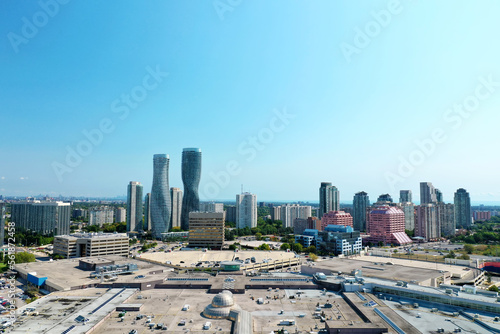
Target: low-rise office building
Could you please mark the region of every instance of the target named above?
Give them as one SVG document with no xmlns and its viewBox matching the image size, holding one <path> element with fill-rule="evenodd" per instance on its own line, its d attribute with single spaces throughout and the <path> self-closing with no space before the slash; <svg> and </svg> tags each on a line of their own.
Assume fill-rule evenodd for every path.
<svg viewBox="0 0 500 334">
<path fill-rule="evenodd" d="M 197 247 L 215 249 L 221 249 L 224 242 L 225 216 L 225 212 L 189 212 L 189 247 Z"/>
<path fill-rule="evenodd" d="M 325 227 L 325 231 L 321 233 L 321 240 L 320 247 L 328 252 L 332 252 L 336 255 L 348 255 L 359 254 L 362 249 L 362 239 L 359 231 L 354 231 L 352 227 L 348 226 L 336 225 L 330 225 Z"/>
<path fill-rule="evenodd" d="M 95 256 L 116 255 L 128 257 L 129 251 L 129 239 L 126 234 L 108 233 L 89 233 L 87 234 L 79 233 L 69 235 L 57 236 L 54 239 L 54 255 L 58 254 L 66 258 L 71 258 Z"/>
</svg>

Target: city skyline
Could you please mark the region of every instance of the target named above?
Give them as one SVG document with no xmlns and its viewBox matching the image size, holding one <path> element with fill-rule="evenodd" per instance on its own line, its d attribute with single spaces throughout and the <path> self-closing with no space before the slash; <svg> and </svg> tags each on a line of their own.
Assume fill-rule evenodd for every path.
<svg viewBox="0 0 500 334">
<path fill-rule="evenodd" d="M 204 159 L 199 191 L 201 200 L 233 199 L 242 186 L 263 200 L 317 200 L 317 185 L 329 181 L 340 190 L 340 202 L 349 202 L 356 192 L 365 191 L 374 199 L 387 192 L 396 200 L 401 189 L 410 190 L 417 198 L 419 181 L 431 182 L 443 193 L 444 201 L 450 203 L 457 188 L 466 188 L 473 203 L 500 203 L 500 180 L 493 178 L 500 158 L 494 154 L 500 102 L 500 48 L 494 41 L 500 26 L 495 14 L 500 11 L 500 3 L 489 1 L 475 3 L 395 1 L 345 2 L 318 1 L 313 3 L 267 2 L 259 0 L 235 6 L 221 14 L 212 4 L 152 1 L 143 3 L 125 0 L 118 8 L 110 3 L 76 2 L 59 3 L 55 14 L 38 2 L 1 2 L 0 10 L 9 14 L 0 22 L 1 48 L 0 104 L 6 125 L 0 135 L 3 157 L 0 166 L 0 194 L 14 197 L 40 194 L 109 197 L 127 195 L 123 185 L 135 179 L 151 190 L 150 156 L 165 151 L 171 157 L 171 186 L 181 188 L 181 148 L 202 146 Z M 185 14 L 195 23 L 186 25 Z"/>
</svg>

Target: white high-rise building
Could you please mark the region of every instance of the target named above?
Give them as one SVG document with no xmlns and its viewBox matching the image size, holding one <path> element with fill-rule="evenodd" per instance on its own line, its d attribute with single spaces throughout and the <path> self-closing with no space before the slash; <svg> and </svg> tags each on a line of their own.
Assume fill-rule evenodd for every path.
<svg viewBox="0 0 500 334">
<path fill-rule="evenodd" d="M 411 202 L 402 202 L 397 205 L 401 208 L 405 215 L 405 229 L 408 230 L 414 230 L 415 228 L 415 207 L 413 203 Z"/>
<path fill-rule="evenodd" d="M 134 231 L 138 232 L 143 230 L 143 187 L 140 182 L 132 181 L 128 184 L 127 201 L 127 231 L 130 232 Z"/>
<path fill-rule="evenodd" d="M 172 187 L 170 190 L 171 199 L 172 203 L 171 208 L 171 224 L 172 228 L 177 227 L 181 228 L 181 215 L 182 209 L 183 193 L 181 189 L 179 188 Z"/>
<path fill-rule="evenodd" d="M 126 222 L 126 209 L 121 207 L 119 207 L 115 209 L 115 222 L 119 223 L 124 222 Z"/>
<path fill-rule="evenodd" d="M 70 230 L 70 224 L 71 208 L 70 203 L 58 202 L 44 202 L 36 201 L 28 202 L 23 202 L 11 203 L 11 221 L 15 223 L 17 228 L 21 230 L 28 230 L 47 235 L 52 233 L 55 235 L 59 235 L 68 234 Z M 111 213 L 111 223 L 113 219 L 113 213 Z"/>
<path fill-rule="evenodd" d="M 100 207 L 91 209 L 89 212 L 89 225 L 96 225 L 103 226 L 103 224 L 113 224 L 114 210 L 106 206 L 103 207 Z"/>
<path fill-rule="evenodd" d="M 293 227 L 294 220 L 298 218 L 305 219 L 312 216 L 312 206 L 302 206 L 297 204 L 289 205 L 291 204 L 281 205 L 280 219 L 281 218 L 284 227 Z"/>
<path fill-rule="evenodd" d="M 248 228 L 257 227 L 257 202 L 256 195 L 247 192 L 240 194 L 236 195 L 236 227 L 239 228 L 250 227 Z"/>
<path fill-rule="evenodd" d="M 205 212 L 220 213 L 224 212 L 224 205 L 223 203 L 205 202 L 204 203 L 200 203 L 200 207 L 199 211 L 201 212 Z"/>
</svg>

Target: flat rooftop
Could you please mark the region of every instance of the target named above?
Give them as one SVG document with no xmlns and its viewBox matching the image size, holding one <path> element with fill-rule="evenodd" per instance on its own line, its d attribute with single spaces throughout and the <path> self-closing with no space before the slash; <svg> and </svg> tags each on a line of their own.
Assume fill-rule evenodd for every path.
<svg viewBox="0 0 500 334">
<path fill-rule="evenodd" d="M 80 287 L 92 285 L 100 283 L 100 279 L 94 278 L 90 278 L 91 271 L 85 271 L 78 268 L 80 259 L 88 260 L 93 259 L 98 262 L 110 260 L 115 262 L 115 264 L 121 264 L 132 263 L 137 264 L 139 270 L 132 274 L 124 275 L 118 275 L 118 281 L 133 282 L 135 277 L 140 275 L 147 276 L 152 276 L 151 272 L 155 272 L 160 280 L 164 278 L 167 272 L 171 272 L 170 268 L 119 256 L 104 256 L 96 258 L 83 258 L 65 259 L 53 261 L 37 262 L 25 263 L 16 265 L 16 270 L 25 275 L 30 272 L 36 272 L 38 277 L 47 277 L 50 285 L 58 288 L 58 290 L 67 290 L 73 287 Z"/>
<path fill-rule="evenodd" d="M 381 262 L 391 262 L 396 265 L 402 265 L 408 267 L 424 269 L 436 270 L 441 271 L 447 271 L 453 274 L 453 275 L 461 277 L 467 273 L 469 268 L 462 266 L 453 265 L 449 264 L 445 264 L 437 262 L 431 262 L 411 260 L 400 258 L 394 258 L 374 256 L 368 256 L 365 255 L 353 258 L 353 259 L 363 261 L 380 263 Z"/>
<path fill-rule="evenodd" d="M 414 300 L 391 297 L 392 301 L 385 297 L 383 302 L 396 313 L 403 317 L 414 326 L 419 328 L 422 333 L 435 333 L 438 327 L 444 329 L 446 333 L 452 333 L 455 328 L 461 328 L 462 332 L 475 333 L 484 333 L 488 332 L 486 329 L 464 317 L 460 315 L 454 315 L 456 309 L 439 304 L 427 303 L 420 301 L 415 301 L 419 304 L 418 308 L 413 307 Z M 472 316 L 476 313 L 480 320 L 493 327 L 500 330 L 500 323 L 494 320 L 494 315 L 476 311 L 468 314 Z"/>
<path fill-rule="evenodd" d="M 110 238 L 114 238 L 119 237 L 123 238 L 127 238 L 129 237 L 125 234 L 121 233 L 73 233 L 75 234 L 65 235 L 60 235 L 56 237 L 70 240 L 85 239 L 93 239 Z"/>
<path fill-rule="evenodd" d="M 103 314 L 94 317 L 102 322 L 91 332 L 98 334 L 124 334 L 135 328 L 140 333 L 149 332 L 146 322 L 147 316 L 151 316 L 151 322 L 167 326 L 169 330 L 154 330 L 155 333 L 209 333 L 202 329 L 204 323 L 208 321 L 212 323 L 211 331 L 226 334 L 231 332 L 232 322 L 225 319 L 207 319 L 202 314 L 204 308 L 210 304 L 215 295 L 196 289 L 158 290 L 136 291 L 129 295 L 123 295 L 121 299 L 108 308 L 109 317 Z M 326 324 L 314 316 L 318 304 L 333 303 L 333 308 L 321 308 L 327 320 L 337 319 L 346 322 L 353 322 L 361 326 L 363 322 L 356 313 L 338 293 L 315 290 L 274 290 L 263 289 L 249 291 L 245 294 L 233 294 L 234 301 L 244 310 L 251 312 L 253 319 L 253 333 L 269 333 L 285 327 L 290 333 L 297 331 L 302 332 L 318 331 Z M 89 328 L 75 322 L 75 318 L 80 314 L 94 321 L 88 314 L 90 309 L 100 302 L 97 298 L 108 298 L 109 293 L 115 293 L 115 288 L 106 293 L 106 289 L 88 289 L 84 290 L 57 292 L 38 301 L 37 310 L 44 311 L 37 316 L 24 316 L 21 325 L 16 325 L 14 333 L 42 333 L 51 322 L 53 327 L 49 333 L 60 333 L 72 325 L 77 325 L 70 333 L 85 333 Z M 141 311 L 131 311 L 126 313 L 122 322 L 118 316 L 119 312 L 114 310 L 122 303 L 142 304 Z M 280 325 L 281 320 L 295 320 L 295 326 Z M 68 308 L 73 308 L 73 313 L 69 316 L 63 316 L 64 312 L 69 312 Z M 185 304 L 191 305 L 187 311 L 181 311 Z M 257 304 L 258 298 L 264 298 L 264 304 Z M 140 314 L 146 316 L 139 320 L 135 318 Z M 182 319 L 186 321 L 184 325 L 179 325 Z M 52 304 L 57 305 L 51 309 Z M 375 318 L 379 322 L 383 320 Z"/>
<path fill-rule="evenodd" d="M 400 280 L 409 282 L 414 281 L 420 283 L 430 279 L 439 277 L 443 275 L 439 270 L 415 267 L 397 264 L 386 264 L 394 259 L 384 258 L 380 258 L 378 262 L 374 261 L 367 261 L 359 259 L 349 259 L 336 258 L 313 263 L 309 262 L 301 266 L 301 272 L 311 274 L 315 272 L 322 272 L 328 275 L 336 275 L 339 271 L 345 274 L 349 274 L 354 270 L 362 270 L 362 277 L 376 277 L 388 280 L 392 280 L 396 281 Z"/>
<path fill-rule="evenodd" d="M 71 333 L 85 333 L 94 327 L 119 305 L 132 296 L 137 291 L 134 289 L 111 289 L 108 291 L 101 289 L 101 291 L 95 292 L 95 296 L 89 297 L 86 293 L 82 296 L 77 294 L 73 295 L 60 296 L 53 294 L 42 298 L 18 310 L 18 320 L 11 329 L 10 333 L 14 334 L 37 333 L 62 333 L 72 327 Z M 22 315 L 25 308 L 34 308 L 38 315 Z M 75 320 L 79 315 L 89 320 L 84 322 L 78 322 Z"/>
<path fill-rule="evenodd" d="M 140 258 L 156 261 L 163 263 L 170 261 L 172 265 L 193 266 L 200 262 L 234 261 L 237 257 L 241 260 L 250 259 L 255 256 L 256 263 L 260 263 L 266 259 L 270 259 L 270 261 L 281 260 L 286 260 L 295 258 L 295 254 L 292 252 L 278 251 L 250 251 L 246 250 L 237 252 L 224 250 L 218 251 L 197 251 L 186 250 L 184 251 L 162 252 L 149 252 L 140 254 Z M 212 266 L 204 263 L 200 268 L 206 267 L 210 267 Z"/>
</svg>

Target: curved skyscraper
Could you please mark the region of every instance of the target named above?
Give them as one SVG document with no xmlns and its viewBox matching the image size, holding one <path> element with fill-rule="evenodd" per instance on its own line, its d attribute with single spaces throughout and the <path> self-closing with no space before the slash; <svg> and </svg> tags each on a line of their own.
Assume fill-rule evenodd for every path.
<svg viewBox="0 0 500 334">
<path fill-rule="evenodd" d="M 170 224 L 171 214 L 171 204 L 169 182 L 168 176 L 169 162 L 169 156 L 165 154 L 155 154 L 153 160 L 153 180 L 151 194 L 151 229 L 153 237 L 158 239 L 162 237 L 161 233 L 168 232 L 171 228 Z"/>
<path fill-rule="evenodd" d="M 182 155 L 182 179 L 184 187 L 184 191 L 182 203 L 181 220 L 181 228 L 184 230 L 189 230 L 189 212 L 199 211 L 199 200 L 198 189 L 201 173 L 201 149 L 197 148 L 184 148 Z"/>
</svg>

